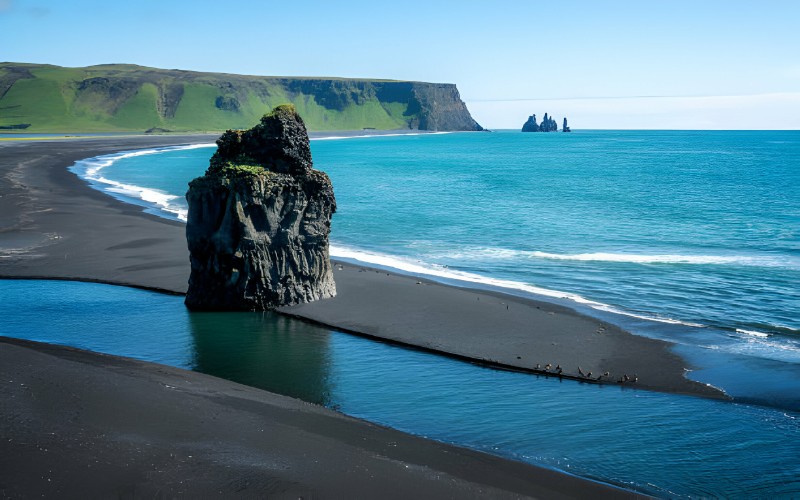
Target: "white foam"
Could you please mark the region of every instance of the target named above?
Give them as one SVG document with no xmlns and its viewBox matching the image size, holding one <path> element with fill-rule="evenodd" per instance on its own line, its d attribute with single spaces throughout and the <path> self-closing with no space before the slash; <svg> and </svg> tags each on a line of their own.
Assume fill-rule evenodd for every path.
<svg viewBox="0 0 800 500">
<path fill-rule="evenodd" d="M 783 266 L 784 262 L 773 257 L 734 255 L 727 256 L 713 255 L 656 254 L 652 255 L 613 253 L 598 252 L 594 253 L 568 254 L 556 254 L 536 251 L 531 253 L 531 257 L 546 259 L 584 261 L 596 261 L 647 264 L 682 264 L 705 265 L 739 265 L 769 267 Z"/>
<path fill-rule="evenodd" d="M 330 254 L 334 257 L 350 259 L 365 263 L 391 268 L 407 272 L 411 274 L 442 278 L 503 288 L 522 291 L 536 295 L 573 301 L 597 310 L 657 322 L 702 328 L 706 325 L 668 318 L 646 315 L 642 315 L 622 310 L 610 305 L 588 299 L 577 294 L 548 289 L 516 281 L 493 278 L 466 272 L 453 270 L 442 266 L 429 264 L 407 258 L 399 257 L 364 251 L 332 244 L 330 248 Z"/>
<path fill-rule="evenodd" d="M 141 200 L 147 203 L 154 205 L 158 208 L 174 215 L 179 219 L 183 221 L 187 220 L 188 211 L 177 204 L 173 204 L 171 200 L 176 200 L 180 197 L 156 189 L 148 188 L 144 188 L 139 186 L 121 183 L 102 177 L 97 177 L 94 181 L 109 185 L 106 189 L 109 192 L 132 198 Z"/>
<path fill-rule="evenodd" d="M 506 259 L 523 258 L 570 261 L 599 262 L 611 262 L 641 264 L 674 264 L 697 265 L 735 265 L 753 267 L 762 267 L 800 269 L 800 261 L 787 257 L 782 257 L 762 255 L 695 255 L 673 254 L 635 254 L 604 252 L 562 254 L 539 251 L 528 251 L 483 247 L 476 247 L 449 253 L 445 256 L 464 259 L 474 257 L 502 260 Z"/>
<path fill-rule="evenodd" d="M 190 145 L 165 147 L 123 152 L 80 160 L 69 169 L 81 177 L 93 183 L 103 185 L 102 190 L 134 200 L 138 200 L 171 214 L 181 221 L 187 221 L 187 208 L 172 202 L 180 197 L 157 189 L 122 183 L 102 176 L 101 171 L 122 159 L 162 153 L 168 151 L 187 150 L 214 147 L 214 143 L 203 143 Z"/>
<path fill-rule="evenodd" d="M 734 344 L 725 346 L 725 351 L 733 353 L 766 358 L 781 361 L 795 363 L 800 362 L 800 343 L 790 338 L 773 337 L 762 332 L 756 332 L 738 329 L 735 331 L 747 335 L 746 342 L 738 342 Z"/>
<path fill-rule="evenodd" d="M 122 152 L 85 159 L 78 161 L 69 169 L 80 177 L 93 183 L 102 185 L 101 190 L 134 200 L 138 200 L 154 206 L 158 209 L 175 216 L 179 220 L 186 222 L 188 213 L 187 209 L 180 204 L 170 203 L 180 197 L 157 189 L 122 183 L 103 177 L 100 172 L 120 160 L 134 157 L 157 154 L 164 152 L 216 147 L 216 143 L 202 143 L 193 145 L 171 146 Z M 377 137 L 431 135 L 449 134 L 453 132 L 416 132 L 408 133 L 369 134 L 351 136 L 333 136 L 314 138 L 310 140 L 330 140 Z"/>
<path fill-rule="evenodd" d="M 736 332 L 739 333 L 760 338 L 765 338 L 769 337 L 769 334 L 763 332 L 741 329 L 736 328 Z"/>
</svg>

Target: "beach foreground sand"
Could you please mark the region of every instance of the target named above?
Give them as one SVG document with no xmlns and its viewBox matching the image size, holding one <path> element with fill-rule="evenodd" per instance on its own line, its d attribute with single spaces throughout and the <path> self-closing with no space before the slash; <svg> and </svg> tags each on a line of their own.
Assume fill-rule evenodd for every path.
<svg viewBox="0 0 800 500">
<path fill-rule="evenodd" d="M 0 337 L 0 437 L 0 494 L 5 498 L 170 498 L 174 497 L 327 498 L 615 498 L 636 496 L 622 490 L 548 470 L 420 438 L 357 420 L 321 407 L 194 372 L 70 348 Z"/>
<path fill-rule="evenodd" d="M 350 263 L 339 263 L 335 272 L 338 296 L 334 299 L 283 309 L 284 313 L 343 330 L 511 369 L 532 371 L 536 365 L 562 365 L 565 375 L 583 379 L 577 371 L 611 372 L 611 378 L 636 373 L 640 381 L 626 386 L 721 398 L 722 393 L 684 378 L 685 361 L 671 352 L 668 343 L 638 337 L 600 321 L 552 304 L 488 291 L 460 288 Z M 214 136 L 162 136 L 158 137 L 124 137 L 0 143 L 0 278 L 48 278 L 93 281 L 146 288 L 175 294 L 185 293 L 189 267 L 183 224 L 144 213 L 141 207 L 125 204 L 95 190 L 67 170 L 76 160 L 118 151 L 168 145 L 213 142 Z M 57 399 L 75 390 L 64 374 L 37 375 L 35 367 L 29 375 L 63 390 L 33 391 L 37 411 L 73 412 L 75 405 Z M 184 440 L 178 423 L 161 429 L 155 424 L 125 436 L 144 445 L 149 439 L 171 439 L 164 449 Z M 51 357 L 61 348 L 32 347 L 6 341 L 2 350 L 32 366 L 40 364 L 43 350 Z M 193 452 L 212 468 L 217 446 L 231 446 L 235 431 L 230 436 L 198 444 Z M 14 415 L 31 409 L 15 396 L 3 409 L 10 414 L 8 434 L 13 440 L 19 431 Z M 146 391 L 121 384 L 113 399 L 133 406 Z M 347 491 L 347 486 L 310 476 L 303 486 L 325 492 Z M 98 380 L 107 376 L 97 362 L 69 366 L 78 381 L 91 370 Z M 3 456 L 29 454 L 31 462 L 40 445 L 28 437 L 24 444 L 3 450 Z M 162 367 L 144 369 L 145 363 L 128 362 L 130 377 L 141 367 L 139 377 L 150 378 L 153 372 L 175 375 L 178 371 Z M 352 422 L 346 442 L 364 452 L 359 432 L 368 432 L 369 424 Z M 144 448 L 126 448 L 109 467 L 122 474 L 122 464 L 134 459 Z M 224 385 L 228 382 L 179 372 L 203 391 L 211 391 L 203 384 Z M 496 459 L 476 454 L 486 471 L 464 475 L 472 480 L 496 469 Z M 27 435 L 43 435 L 49 431 L 50 422 L 37 415 Z M 298 448 L 305 460 L 314 460 L 322 450 L 310 441 Z M 62 439 L 80 429 L 81 423 L 67 418 L 60 425 Z M 174 468 L 175 477 L 193 477 L 207 473 L 207 469 Z M 233 412 L 241 402 L 222 398 L 215 403 Z M 98 431 L 110 415 L 107 411 L 94 415 Z M 23 368 L 3 363 L 3 367 L 10 375 Z M 169 408 L 178 404 L 165 395 L 160 403 Z M 323 410 L 306 405 L 299 405 L 315 415 Z M 208 420 L 218 409 L 197 413 Z M 346 450 L 332 447 L 328 450 L 334 457 Z M 298 440 L 309 429 L 295 429 Z M 53 468 L 66 465 L 54 457 Z M 542 470 L 516 463 L 530 472 Z M 62 451 L 60 460 L 69 460 L 69 453 Z M 168 410 L 153 408 L 154 416 Z M 386 468 L 386 481 L 395 472 Z M 450 496 L 463 496 L 457 487 Z M 457 464 L 463 459 L 450 454 Z M 373 462 L 383 460 L 373 453 Z M 13 384 L 5 389 L 18 391 Z M 60 449 L 69 450 L 68 441 Z M 584 482 L 564 475 L 570 481 Z"/>
</svg>

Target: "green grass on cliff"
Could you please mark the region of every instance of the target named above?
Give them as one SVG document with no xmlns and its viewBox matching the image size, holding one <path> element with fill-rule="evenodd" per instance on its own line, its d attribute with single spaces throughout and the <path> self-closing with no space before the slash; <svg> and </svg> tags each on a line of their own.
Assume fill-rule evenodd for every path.
<svg viewBox="0 0 800 500">
<path fill-rule="evenodd" d="M 367 127 L 386 130 L 406 128 L 406 124 L 401 112 L 399 117 L 390 115 L 377 100 L 370 100 L 361 105 L 351 105 L 341 111 L 327 109 L 319 105 L 309 96 L 303 96 L 291 101 L 295 106 L 309 129 L 322 131 L 341 130 L 359 130 Z"/>
<path fill-rule="evenodd" d="M 107 121 L 112 125 L 121 129 L 126 128 L 132 128 L 140 130 L 146 130 L 155 126 L 159 126 L 162 122 L 157 110 L 156 104 L 158 97 L 158 90 L 153 84 L 147 83 L 143 83 L 136 94 L 124 102 L 114 115 Z"/>
<path fill-rule="evenodd" d="M 311 131 L 408 128 L 408 102 L 381 102 L 373 94 L 364 94 L 360 104 L 348 103 L 337 110 L 321 105 L 320 97 L 299 91 L 289 85 L 304 79 L 253 77 L 161 70 L 128 65 L 109 65 L 84 68 L 63 68 L 55 66 L 0 63 L 0 126 L 31 124 L 22 132 L 143 132 L 153 127 L 177 132 L 210 131 L 249 128 L 265 113 L 282 103 L 292 103 Z M 183 91 L 174 103 L 174 116 L 168 116 L 164 87 L 177 84 Z M 358 81 L 341 80 L 329 79 L 337 82 L 350 92 L 356 92 Z M 220 109 L 216 104 L 218 97 L 236 103 L 237 109 Z M 93 87 L 85 85 L 91 79 L 106 79 Z M 21 71 L 30 72 L 22 78 L 14 79 Z"/>
</svg>

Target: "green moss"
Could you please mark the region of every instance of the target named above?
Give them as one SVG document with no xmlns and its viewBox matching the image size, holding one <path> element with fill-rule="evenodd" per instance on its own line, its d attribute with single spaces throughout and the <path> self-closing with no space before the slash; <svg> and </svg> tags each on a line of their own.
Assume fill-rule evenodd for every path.
<svg viewBox="0 0 800 500">
<path fill-rule="evenodd" d="M 226 162 L 219 165 L 214 169 L 209 171 L 209 175 L 230 178 L 241 178 L 253 176 L 271 177 L 273 173 L 261 166 L 253 164 L 243 164 Z"/>
<path fill-rule="evenodd" d="M 226 176 L 257 175 L 266 174 L 270 173 L 264 167 L 256 165 L 249 165 L 229 164 L 220 172 Z"/>
<path fill-rule="evenodd" d="M 278 116 L 287 115 L 287 114 L 292 116 L 297 115 L 297 109 L 293 104 L 289 103 L 286 103 L 278 105 L 272 111 L 265 115 L 267 117 L 274 117 Z"/>
</svg>

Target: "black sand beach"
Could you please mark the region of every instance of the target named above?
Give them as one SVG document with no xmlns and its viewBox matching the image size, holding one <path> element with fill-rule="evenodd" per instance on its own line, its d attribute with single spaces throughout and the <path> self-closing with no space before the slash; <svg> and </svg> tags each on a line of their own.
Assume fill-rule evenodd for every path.
<svg viewBox="0 0 800 500">
<path fill-rule="evenodd" d="M 0 494 L 4 498 L 170 498 L 174 497 L 329 498 L 615 498 L 636 496 L 622 490 L 555 472 L 412 436 L 341 415 L 321 407 L 194 372 L 70 348 L 0 337 L 0 395 L 4 402 L 0 411 Z"/>
<path fill-rule="evenodd" d="M 685 361 L 671 352 L 667 343 L 634 336 L 615 327 L 552 304 L 491 292 L 459 288 L 342 262 L 335 272 L 338 294 L 335 299 L 288 308 L 281 312 L 344 330 L 514 369 L 533 370 L 536 365 L 562 365 L 565 375 L 580 378 L 577 367 L 596 376 L 608 370 L 611 378 L 636 374 L 639 379 L 632 387 L 721 398 L 720 392 L 684 378 Z M 65 169 L 77 160 L 117 151 L 167 145 L 212 142 L 215 136 L 167 136 L 21 141 L 0 141 L 0 278 L 52 278 L 102 282 L 179 293 L 185 292 L 189 269 L 183 224 L 145 214 L 140 207 L 124 204 L 93 189 Z M 109 396 L 114 404 L 129 405 L 117 414 L 95 413 L 91 416 L 98 432 L 117 418 L 128 421 L 124 414 L 151 392 L 142 387 L 157 374 L 164 375 L 161 384 L 186 388 L 191 383 L 197 393 L 181 396 L 199 398 L 212 392 L 227 395 L 240 392 L 274 405 L 287 405 L 285 398 L 180 370 L 46 346 L 7 341 L 0 343 L 4 380 L 14 380 L 15 373 L 25 373 L 50 390 L 32 392 L 25 396 L 42 404 L 23 403 L 22 390 L 9 381 L 4 385 L 15 404 L 4 405 L 6 433 L 13 440 L 2 443 L 3 456 L 19 455 L 33 468 L 42 444 L 29 436 L 46 439 L 53 461 L 47 470 L 61 470 L 81 445 L 67 437 L 82 425 L 80 420 L 59 422 L 59 435 L 46 438 L 45 431 L 69 404 L 67 394 L 83 388 L 72 380 L 105 380 L 119 363 L 125 366 L 126 380 Z M 361 493 L 380 492 L 381 498 L 398 491 L 397 496 L 480 496 L 482 485 L 446 480 L 452 487 L 446 494 L 420 479 L 398 480 L 394 470 L 364 442 L 374 426 L 292 401 L 294 416 L 306 422 L 289 433 L 297 436 L 296 465 L 327 453 L 330 461 L 341 465 L 338 457 L 357 452 L 369 470 L 385 467 L 371 480 L 366 472 L 351 481 L 334 476 L 275 476 L 276 492 Z M 171 391 L 148 404 L 158 423 L 136 429 L 120 427 L 126 443 L 118 454 L 108 450 L 106 468 L 128 487 L 141 484 L 137 478 L 152 478 L 142 451 L 148 440 L 161 440 L 163 453 L 177 442 L 191 441 L 194 461 L 171 469 L 175 478 L 204 477 L 217 478 L 194 491 L 210 491 L 212 484 L 230 493 L 241 478 L 250 478 L 266 493 L 274 480 L 254 473 L 251 465 L 241 465 L 242 476 L 225 476 L 216 451 L 253 440 L 235 434 L 241 426 L 232 425 L 223 438 L 197 423 L 198 432 L 209 430 L 211 442 L 183 437 L 182 418 L 208 419 L 217 411 L 240 411 L 242 402 L 220 395 L 212 405 L 171 421 L 178 391 Z M 471 481 L 501 473 L 498 464 L 507 463 L 512 476 L 553 489 L 564 480 L 572 489 L 562 490 L 565 495 L 596 496 L 595 484 L 556 474 L 558 482 L 537 474 L 551 472 L 462 450 L 445 452 Z M 319 429 L 318 415 L 349 422 L 347 430 L 333 426 L 330 436 L 342 440 L 337 444 L 319 444 L 304 433 Z M 525 494 L 557 496 L 552 490 L 516 489 L 514 480 L 504 478 L 491 486 Z M 68 372 L 47 374 L 37 369 L 47 355 L 48 362 Z M 140 475 L 125 475 L 122 463 L 135 463 Z M 426 442 L 396 432 L 393 441 Z M 281 450 L 273 449 L 269 463 L 280 463 Z M 399 483 L 419 484 L 417 491 L 402 490 Z M 428 465 L 418 476 L 437 477 Z M 101 442 L 94 449 L 106 451 L 113 441 Z M 279 419 L 262 408 L 266 421 Z M 500 496 L 502 490 L 487 490 L 483 494 Z M 120 486 L 110 478 L 103 488 Z M 0 487 L 11 488 L 8 475 Z M 25 435 L 25 444 L 10 444 Z M 97 489 L 98 496 L 116 490 Z M 163 464 L 168 457 L 155 451 Z M 401 460 L 403 469 L 414 466 Z M 446 459 L 436 469 L 444 471 Z"/>
</svg>

